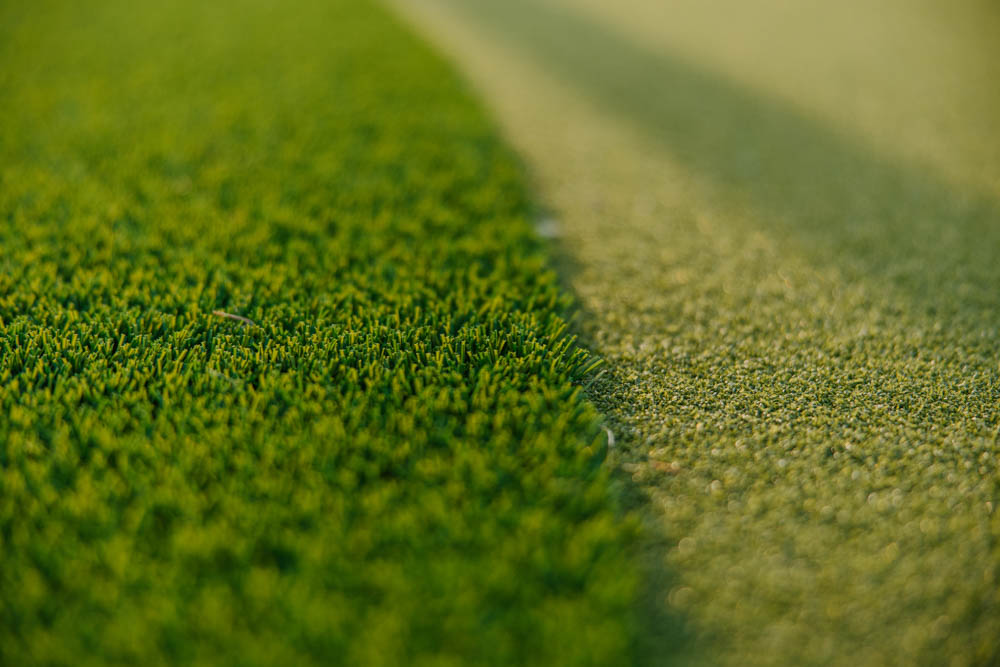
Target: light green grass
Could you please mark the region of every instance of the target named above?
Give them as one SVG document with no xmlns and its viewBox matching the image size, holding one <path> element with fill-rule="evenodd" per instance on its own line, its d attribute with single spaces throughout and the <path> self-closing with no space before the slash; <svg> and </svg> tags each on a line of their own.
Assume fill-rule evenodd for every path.
<svg viewBox="0 0 1000 667">
<path fill-rule="evenodd" d="M 1000 659 L 1000 171 L 996 87 L 996 37 L 973 27 L 996 25 L 996 9 L 975 0 L 950 4 L 886 2 L 658 2 L 654 0 L 427 0 L 437 10 L 421 13 L 479 82 L 533 169 L 561 230 L 565 275 L 587 310 L 580 324 L 608 367 L 592 393 L 621 443 L 619 461 L 647 501 L 650 545 L 664 587 L 651 593 L 687 618 L 699 636 L 693 661 L 740 665 L 995 665 Z M 730 55 L 772 43 L 759 68 L 741 62 L 728 70 L 679 38 L 693 25 Z M 645 657 L 668 664 L 680 658 L 669 643 L 652 648 Z M 893 96 L 897 89 L 935 98 L 915 109 Z M 755 26 L 731 17 L 765 11 Z M 829 100 L 841 100 L 844 108 L 825 112 Z M 850 30 L 830 29 L 831 14 Z"/>
<path fill-rule="evenodd" d="M 591 364 L 564 333 L 564 300 L 531 232 L 520 170 L 446 66 L 377 9 L 361 1 L 134 3 L 4 2 L 0 18 L 0 662 L 6 665 L 167 664 L 623 664 L 631 648 L 634 576 L 627 554 L 632 529 L 618 521 L 601 464 L 605 439 L 578 386 Z M 253 324 L 211 314 L 217 310 L 251 319 Z"/>
</svg>

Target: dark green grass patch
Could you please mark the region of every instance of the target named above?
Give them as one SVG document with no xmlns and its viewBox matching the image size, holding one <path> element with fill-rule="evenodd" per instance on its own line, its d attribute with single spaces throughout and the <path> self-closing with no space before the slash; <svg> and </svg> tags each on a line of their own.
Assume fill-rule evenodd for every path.
<svg viewBox="0 0 1000 667">
<path fill-rule="evenodd" d="M 561 294 L 530 231 L 520 173 L 479 110 L 445 67 L 378 10 L 356 0 L 322 2 L 126 3 L 7 3 L 0 10 L 0 658 L 2 664 L 452 664 L 467 663 L 614 664 L 629 650 L 634 577 L 626 559 L 630 531 L 616 520 L 601 462 L 603 440 L 578 387 L 589 362 L 564 333 Z"/>
</svg>

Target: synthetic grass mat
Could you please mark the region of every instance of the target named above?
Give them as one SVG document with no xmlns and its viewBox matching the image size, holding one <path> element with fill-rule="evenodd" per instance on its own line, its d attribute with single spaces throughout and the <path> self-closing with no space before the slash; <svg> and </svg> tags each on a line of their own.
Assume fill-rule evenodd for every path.
<svg viewBox="0 0 1000 667">
<path fill-rule="evenodd" d="M 139 4 L 112 1 L 7 3 L 0 7 L 0 551 L 0 661 L 4 664 L 621 664 L 630 649 L 635 576 L 627 558 L 633 529 L 618 520 L 605 471 L 603 437 L 578 385 L 592 364 L 564 332 L 564 299 L 532 234 L 520 169 L 450 70 L 377 8 L 358 0 Z"/>
</svg>

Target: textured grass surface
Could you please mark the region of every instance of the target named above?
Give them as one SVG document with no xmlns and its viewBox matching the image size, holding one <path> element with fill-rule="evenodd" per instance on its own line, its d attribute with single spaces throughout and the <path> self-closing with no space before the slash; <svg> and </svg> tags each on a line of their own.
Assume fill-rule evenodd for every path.
<svg viewBox="0 0 1000 667">
<path fill-rule="evenodd" d="M 590 363 L 564 333 L 563 299 L 532 234 L 519 169 L 448 68 L 366 2 L 109 2 L 4 3 L 0 12 L 0 578 L 0 664 L 622 664 L 630 647 L 634 577 L 627 558 L 630 529 L 617 521 L 602 462 L 604 437 L 578 386 Z"/>
<path fill-rule="evenodd" d="M 847 2 L 588 0 L 441 0 L 414 11 L 472 73 L 530 164 L 549 203 L 565 256 L 565 276 L 588 311 L 580 322 L 594 348 L 608 359 L 608 372 L 594 387 L 597 404 L 612 417 L 622 465 L 648 500 L 650 554 L 658 560 L 659 581 L 650 594 L 687 618 L 699 637 L 694 655 L 678 656 L 674 645 L 650 643 L 650 662 L 694 661 L 741 665 L 985 665 L 1000 661 L 1000 308 L 1000 156 L 996 121 L 1000 112 L 996 50 L 997 12 L 985 3 Z M 650 623 L 651 639 L 665 628 Z"/>
</svg>

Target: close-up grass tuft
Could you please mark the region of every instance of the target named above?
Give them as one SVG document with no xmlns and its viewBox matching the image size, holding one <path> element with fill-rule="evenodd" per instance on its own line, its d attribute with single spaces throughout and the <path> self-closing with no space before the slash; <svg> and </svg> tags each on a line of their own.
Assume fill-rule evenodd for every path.
<svg viewBox="0 0 1000 667">
<path fill-rule="evenodd" d="M 532 231 L 521 169 L 463 85 L 437 57 L 368 1 L 69 3 L 47 0 L 0 5 L 0 663 L 5 665 L 171 664 L 623 664 L 632 648 L 635 576 L 629 554 L 634 528 L 619 519 L 603 461 L 607 440 L 580 387 L 595 365 L 565 332 L 566 301 Z"/>
</svg>

